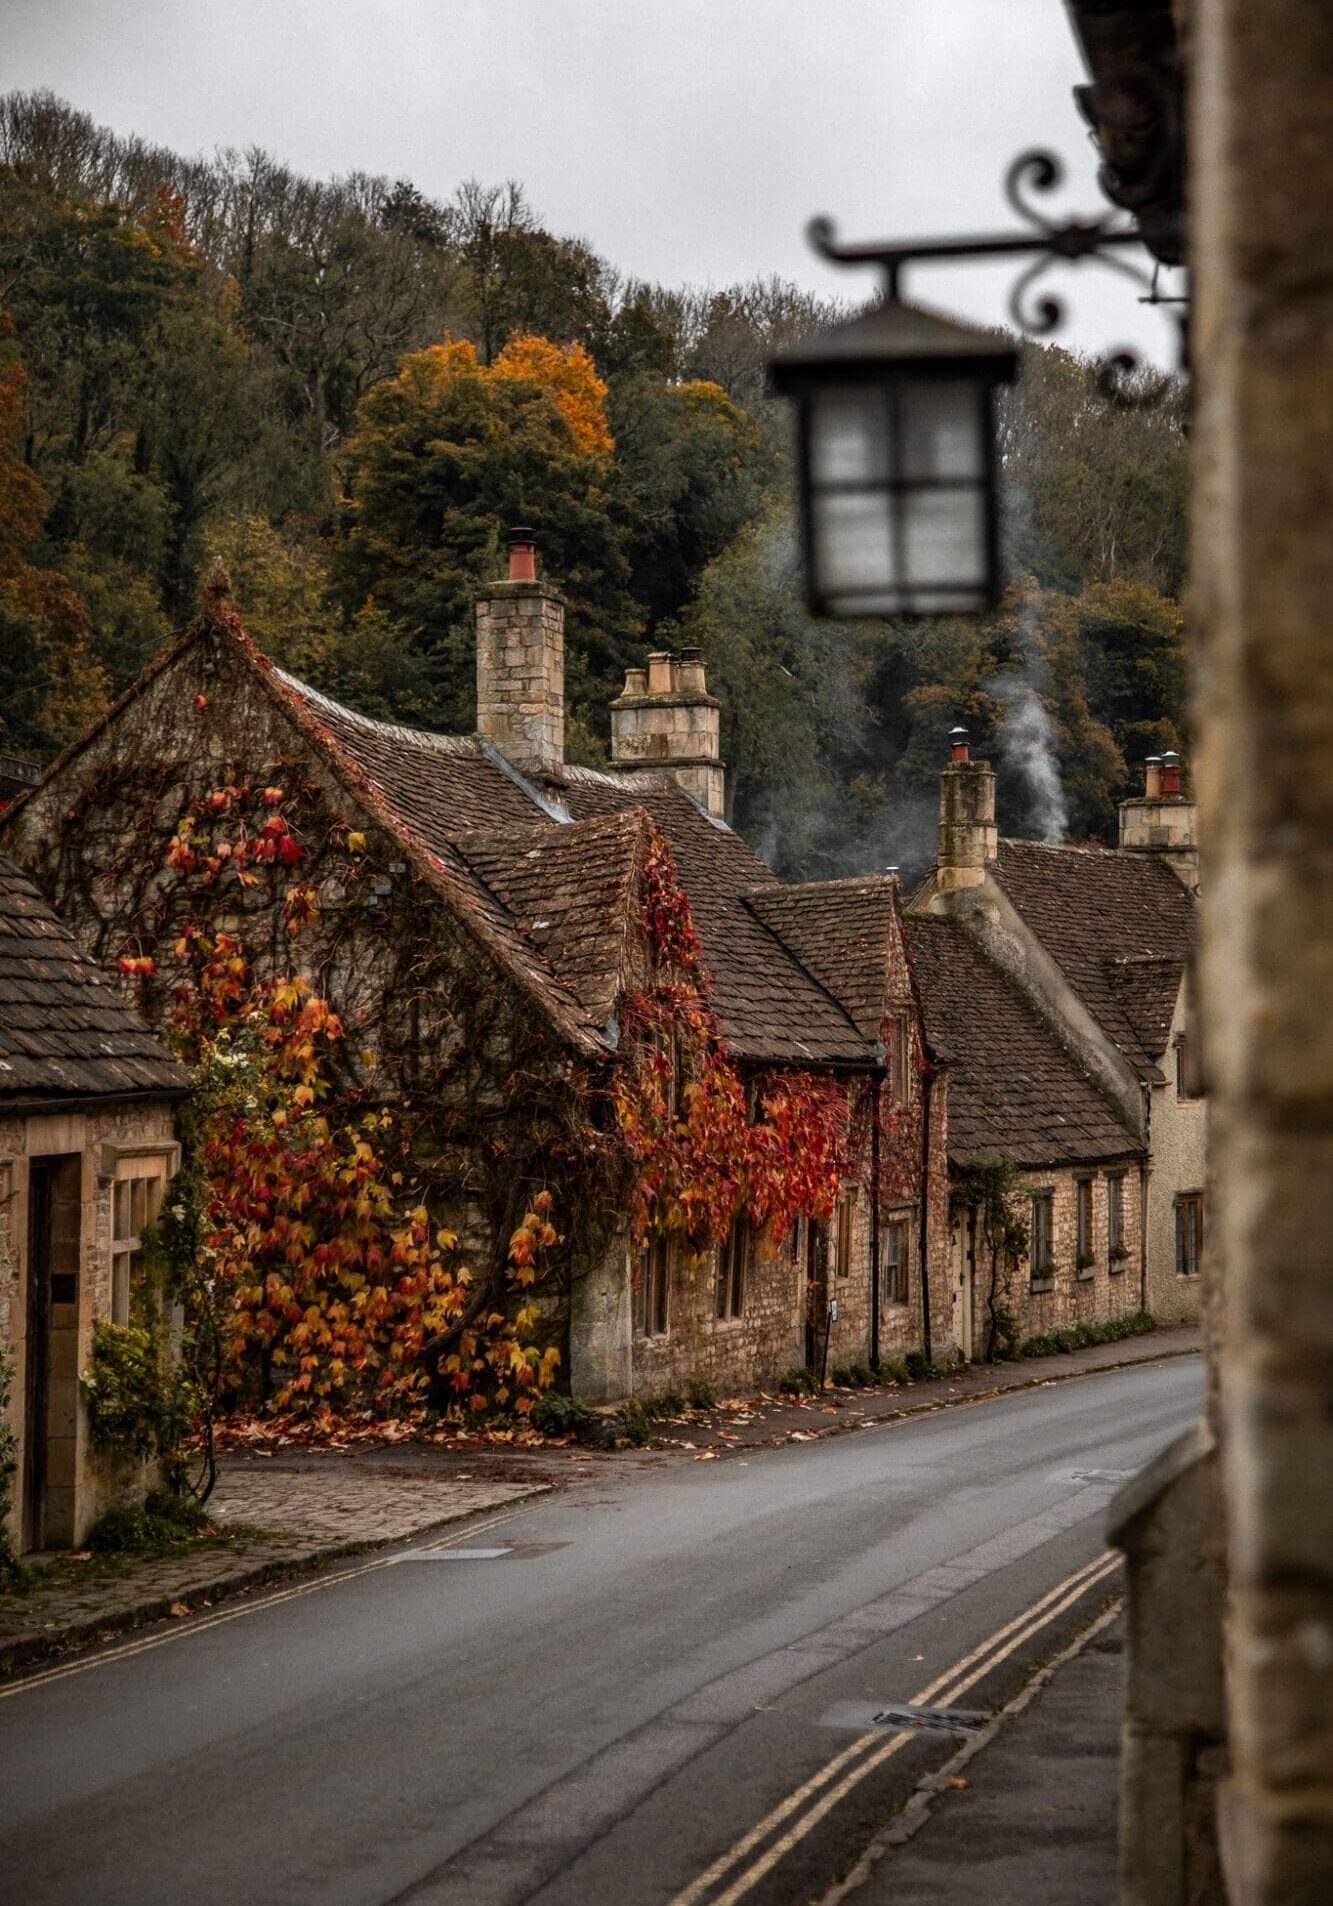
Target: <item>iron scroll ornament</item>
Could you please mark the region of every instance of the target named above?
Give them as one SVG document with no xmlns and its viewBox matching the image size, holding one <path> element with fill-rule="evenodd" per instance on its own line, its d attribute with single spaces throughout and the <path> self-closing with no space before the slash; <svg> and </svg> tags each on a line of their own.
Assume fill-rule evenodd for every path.
<svg viewBox="0 0 1333 1906">
<path fill-rule="evenodd" d="M 909 266 L 957 260 L 1032 257 L 1011 287 L 1007 308 L 1015 326 L 1030 337 L 1048 337 L 1067 320 L 1065 301 L 1038 287 L 1044 274 L 1058 263 L 1075 265 L 1089 258 L 1128 279 L 1139 291 L 1140 301 L 1164 308 L 1177 328 L 1176 363 L 1181 373 L 1187 369 L 1186 299 L 1163 298 L 1157 291 L 1156 273 L 1120 254 L 1127 247 L 1145 248 L 1138 228 L 1115 223 L 1112 218 L 1052 220 L 1032 195 L 1058 190 L 1064 180 L 1064 167 L 1055 153 L 1033 148 L 1018 155 L 1006 172 L 1004 187 L 1007 200 L 1032 231 L 947 239 L 839 245 L 834 220 L 822 215 L 810 221 L 806 234 L 813 249 L 829 262 L 840 265 L 874 265 L 883 272 L 885 301 L 900 300 L 903 274 Z M 1171 374 L 1142 378 L 1142 362 L 1134 351 L 1125 346 L 1100 359 L 1097 386 L 1109 400 L 1123 408 L 1136 409 L 1155 406 L 1174 386 Z"/>
</svg>

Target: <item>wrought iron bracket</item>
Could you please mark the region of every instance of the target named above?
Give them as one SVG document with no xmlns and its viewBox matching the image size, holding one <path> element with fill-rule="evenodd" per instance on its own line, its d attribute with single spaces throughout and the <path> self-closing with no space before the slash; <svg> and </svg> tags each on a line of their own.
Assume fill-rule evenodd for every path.
<svg viewBox="0 0 1333 1906">
<path fill-rule="evenodd" d="M 1038 289 L 1038 282 L 1052 266 L 1094 260 L 1136 285 L 1141 302 L 1160 306 L 1176 328 L 1176 366 L 1181 373 L 1187 369 L 1187 300 L 1159 296 L 1155 269 L 1120 255 L 1127 248 L 1147 249 L 1137 228 L 1117 222 L 1114 217 L 1056 221 L 1030 195 L 1058 190 L 1064 179 L 1063 162 L 1049 150 L 1033 149 L 1021 153 L 1009 167 L 1004 181 L 1005 197 L 1031 230 L 957 238 L 839 245 L 833 220 L 817 216 L 806 229 L 812 248 L 830 263 L 846 266 L 873 265 L 883 271 L 885 299 L 899 301 L 907 268 L 961 260 L 1032 257 L 1009 291 L 1008 310 L 1015 325 L 1028 336 L 1049 337 L 1066 321 L 1064 300 Z M 1126 346 L 1102 358 L 1097 381 L 1105 396 L 1122 407 L 1141 408 L 1156 404 L 1173 386 L 1170 374 L 1140 380 L 1141 359 Z"/>
</svg>

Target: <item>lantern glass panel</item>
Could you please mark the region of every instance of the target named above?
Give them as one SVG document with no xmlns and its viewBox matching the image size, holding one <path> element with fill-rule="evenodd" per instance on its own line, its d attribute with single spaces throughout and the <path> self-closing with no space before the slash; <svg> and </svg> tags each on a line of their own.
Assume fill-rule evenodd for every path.
<svg viewBox="0 0 1333 1906">
<path fill-rule="evenodd" d="M 987 534 L 982 492 L 972 487 L 931 487 L 902 493 L 898 499 L 902 517 L 905 572 L 908 584 L 983 588 L 987 575 Z"/>
<path fill-rule="evenodd" d="M 887 489 L 817 492 L 812 498 L 814 547 L 819 587 L 827 596 L 881 590 L 895 582 L 896 570 L 891 520 L 895 499 Z"/>
<path fill-rule="evenodd" d="M 888 416 L 882 392 L 862 386 L 832 386 L 818 391 L 812 398 L 810 416 L 810 463 L 812 479 L 818 485 L 882 483 L 890 474 Z"/>
<path fill-rule="evenodd" d="M 901 432 L 898 475 L 905 479 L 981 479 L 984 473 L 985 445 L 981 390 L 974 380 L 958 377 L 903 381 L 899 398 Z"/>
</svg>

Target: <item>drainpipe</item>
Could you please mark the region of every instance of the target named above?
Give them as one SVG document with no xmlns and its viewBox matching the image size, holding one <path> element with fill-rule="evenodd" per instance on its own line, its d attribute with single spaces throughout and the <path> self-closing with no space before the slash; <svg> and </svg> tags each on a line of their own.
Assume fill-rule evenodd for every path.
<svg viewBox="0 0 1333 1906">
<path fill-rule="evenodd" d="M 1145 1082 L 1142 1088 L 1144 1112 L 1144 1158 L 1139 1167 L 1140 1201 L 1140 1312 L 1147 1312 L 1148 1186 L 1151 1151 L 1151 1086 Z"/>
<path fill-rule="evenodd" d="M 871 1300 L 871 1368 L 877 1372 L 880 1360 L 880 1290 L 878 1274 L 879 1252 L 880 1158 L 880 1104 L 882 1081 L 876 1081 L 872 1088 L 873 1094 L 871 1118 L 870 1257 Z"/>
<path fill-rule="evenodd" d="M 922 1072 L 921 1198 L 919 1232 L 919 1259 L 923 1328 L 923 1348 L 927 1363 L 932 1361 L 931 1313 L 928 1274 L 928 1246 L 930 1167 L 930 1114 L 933 1071 L 927 1065 Z"/>
</svg>

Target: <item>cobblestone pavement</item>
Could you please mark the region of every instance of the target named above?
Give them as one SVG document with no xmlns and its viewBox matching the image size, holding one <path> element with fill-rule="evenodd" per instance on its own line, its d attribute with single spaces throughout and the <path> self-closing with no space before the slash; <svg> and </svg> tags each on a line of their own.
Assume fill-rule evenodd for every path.
<svg viewBox="0 0 1333 1906">
<path fill-rule="evenodd" d="M 471 1477 L 453 1467 L 435 1472 L 421 1464 L 353 1459 L 340 1454 L 310 1452 L 289 1458 L 236 1457 L 224 1460 L 208 1509 L 211 1518 L 224 1528 L 239 1526 L 288 1532 L 337 1544 L 381 1543 L 402 1539 L 436 1523 L 488 1509 L 532 1493 L 532 1485 Z"/>
</svg>

